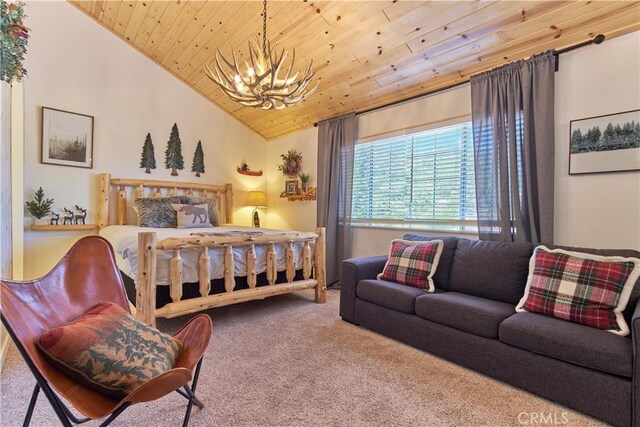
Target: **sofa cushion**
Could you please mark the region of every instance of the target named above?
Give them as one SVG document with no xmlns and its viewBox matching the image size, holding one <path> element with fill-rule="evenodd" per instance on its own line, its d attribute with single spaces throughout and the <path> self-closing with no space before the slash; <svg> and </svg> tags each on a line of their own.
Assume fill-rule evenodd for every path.
<svg viewBox="0 0 640 427">
<path fill-rule="evenodd" d="M 453 292 L 444 292 L 436 294 L 426 294 L 418 297 L 415 302 L 415 311 L 418 316 L 437 323 L 488 338 L 497 338 L 499 324 L 508 317 L 515 314 L 514 306 L 510 304 L 479 297 Z"/>
<path fill-rule="evenodd" d="M 393 282 L 371 279 L 358 281 L 356 293 L 358 298 L 374 304 L 398 311 L 410 314 L 415 313 L 415 301 L 418 296 L 425 295 L 425 290 L 416 288 Z"/>
<path fill-rule="evenodd" d="M 516 309 L 519 313 L 524 311 L 543 314 L 605 330 L 621 335 L 628 335 L 629 329 L 622 315 L 636 281 L 640 275 L 640 258 L 607 257 L 559 249 L 551 250 L 544 246 L 540 246 L 535 249 L 530 262 L 529 275 L 524 295 Z"/>
<path fill-rule="evenodd" d="M 604 330 L 597 329 L 547 316 L 525 312 L 516 314 L 504 320 L 499 326 L 499 340 L 505 343 L 526 350 L 565 361 L 571 363 L 600 371 L 627 377 L 632 377 L 632 342 L 630 338 L 612 334 Z"/>
<path fill-rule="evenodd" d="M 505 243 L 486 241 L 476 241 L 460 238 L 454 255 L 450 277 L 448 290 L 486 298 L 516 305 L 523 295 L 527 279 L 529 262 L 533 249 L 533 245 L 529 243 Z"/>
<path fill-rule="evenodd" d="M 435 289 L 432 278 L 438 266 L 444 243 L 440 240 L 435 240 L 428 242 L 405 241 L 400 239 L 396 239 L 391 242 L 389 256 L 382 273 L 377 276 L 378 279 L 395 282 L 423 289 L 432 293 Z"/>
<path fill-rule="evenodd" d="M 457 246 L 458 238 L 453 236 L 441 237 L 426 236 L 410 233 L 406 233 L 403 238 L 404 240 L 413 241 L 426 241 L 439 240 L 443 241 L 444 245 L 436 271 L 433 277 L 434 284 L 437 289 L 448 290 L 450 273 L 454 255 Z"/>
</svg>

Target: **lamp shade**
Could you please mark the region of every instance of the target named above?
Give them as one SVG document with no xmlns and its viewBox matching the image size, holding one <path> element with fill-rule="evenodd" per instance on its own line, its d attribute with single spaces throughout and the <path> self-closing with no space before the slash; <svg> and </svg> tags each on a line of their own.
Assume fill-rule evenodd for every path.
<svg viewBox="0 0 640 427">
<path fill-rule="evenodd" d="M 262 207 L 265 208 L 267 207 L 267 203 L 266 194 L 261 191 L 249 191 L 247 197 L 245 205 L 248 206 Z"/>
</svg>

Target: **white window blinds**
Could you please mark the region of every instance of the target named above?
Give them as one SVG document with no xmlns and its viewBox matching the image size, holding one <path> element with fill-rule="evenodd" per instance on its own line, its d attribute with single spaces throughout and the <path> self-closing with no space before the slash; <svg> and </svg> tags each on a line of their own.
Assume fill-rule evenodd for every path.
<svg viewBox="0 0 640 427">
<path fill-rule="evenodd" d="M 363 226 L 395 226 L 449 230 L 476 230 L 475 187 L 471 122 L 465 122 L 406 135 L 381 139 L 356 145 L 354 163 L 352 223 Z"/>
</svg>

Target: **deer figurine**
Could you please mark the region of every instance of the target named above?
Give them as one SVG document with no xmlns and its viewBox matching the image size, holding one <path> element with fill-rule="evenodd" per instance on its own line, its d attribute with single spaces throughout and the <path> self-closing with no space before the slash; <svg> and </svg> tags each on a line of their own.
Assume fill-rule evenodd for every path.
<svg viewBox="0 0 640 427">
<path fill-rule="evenodd" d="M 84 224 L 87 222 L 85 222 L 87 214 L 87 210 L 82 208 L 77 205 L 75 205 L 75 210 L 79 212 L 80 213 L 75 213 L 74 216 L 75 224 Z"/>
<path fill-rule="evenodd" d="M 66 208 L 63 208 L 64 213 L 65 213 L 63 217 L 63 225 L 72 224 L 73 224 L 74 214 L 75 213 L 71 210 Z"/>
<path fill-rule="evenodd" d="M 59 221 L 60 215 L 59 213 L 51 212 L 50 212 L 51 214 L 50 225 L 59 225 Z"/>
</svg>

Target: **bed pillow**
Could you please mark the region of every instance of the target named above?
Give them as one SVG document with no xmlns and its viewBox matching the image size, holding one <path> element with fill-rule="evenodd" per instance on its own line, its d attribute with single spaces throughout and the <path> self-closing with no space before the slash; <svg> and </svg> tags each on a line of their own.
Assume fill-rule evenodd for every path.
<svg viewBox="0 0 640 427">
<path fill-rule="evenodd" d="M 408 241 L 400 239 L 396 239 L 391 242 L 389 256 L 382 273 L 377 276 L 377 279 L 396 282 L 423 289 L 429 292 L 435 292 L 435 287 L 432 278 L 435 273 L 443 250 L 444 244 L 442 240 L 432 240 L 427 242 L 413 241 Z"/>
<path fill-rule="evenodd" d="M 102 302 L 79 318 L 65 325 L 46 331 L 36 340 L 36 344 L 50 362 L 65 374 L 88 387 L 119 400 L 148 380 L 171 369 L 183 350 L 182 342 L 136 320 L 118 305 L 110 302 Z"/>
<path fill-rule="evenodd" d="M 192 196 L 181 196 L 181 201 L 178 203 L 194 205 L 207 204 L 208 206 L 209 221 L 212 226 L 219 226 L 219 216 L 217 203 L 216 199 Z"/>
<path fill-rule="evenodd" d="M 640 275 L 640 259 L 611 256 L 601 256 L 585 253 L 568 251 L 560 249 L 551 250 L 544 246 L 537 246 L 530 261 L 529 272 L 524 295 L 517 306 L 516 311 L 538 313 L 612 332 L 619 335 L 629 335 L 629 329 L 622 313 L 626 307 L 636 281 Z"/>
<path fill-rule="evenodd" d="M 175 228 L 177 225 L 177 216 L 171 205 L 181 203 L 181 197 L 147 197 L 134 199 L 134 208 L 138 216 L 138 225 L 142 227 L 165 228 Z"/>
<path fill-rule="evenodd" d="M 208 205 L 206 204 L 195 205 L 187 204 L 171 204 L 172 208 L 177 212 L 177 228 L 181 229 L 190 228 L 211 228 L 214 226 L 210 223 Z"/>
</svg>

